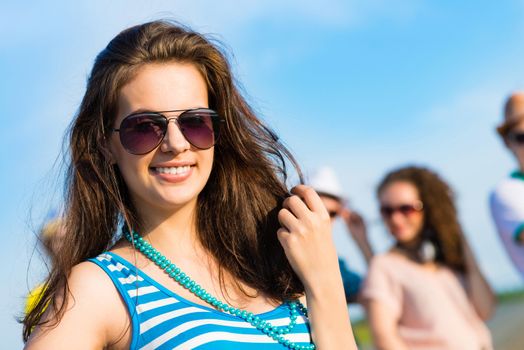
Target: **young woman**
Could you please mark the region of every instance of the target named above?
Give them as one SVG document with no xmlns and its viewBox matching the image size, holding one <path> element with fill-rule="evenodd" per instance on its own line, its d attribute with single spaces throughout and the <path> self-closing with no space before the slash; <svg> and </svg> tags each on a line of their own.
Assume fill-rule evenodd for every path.
<svg viewBox="0 0 524 350">
<path fill-rule="evenodd" d="M 156 21 L 130 28 L 117 35 L 97 57 L 88 81 L 86 92 L 70 132 L 71 163 L 68 174 L 64 244 L 47 282 L 43 297 L 24 321 L 24 337 L 28 349 L 315 349 L 355 349 L 334 245 L 331 239 L 329 216 L 315 192 L 302 184 L 287 191 L 285 161 L 295 162 L 273 133 L 256 117 L 236 88 L 227 60 L 218 47 L 203 36 L 179 25 L 164 21 Z"/>
<path fill-rule="evenodd" d="M 378 186 L 378 195 L 382 217 L 396 244 L 388 253 L 374 257 L 362 294 L 364 299 L 374 339 L 378 349 L 419 349 L 450 350 L 454 349 L 469 350 L 492 349 L 489 331 L 482 321 L 490 317 L 494 309 L 494 295 L 482 274 L 466 241 L 458 220 L 451 189 L 438 175 L 424 168 L 406 167 L 389 173 Z"/>
</svg>

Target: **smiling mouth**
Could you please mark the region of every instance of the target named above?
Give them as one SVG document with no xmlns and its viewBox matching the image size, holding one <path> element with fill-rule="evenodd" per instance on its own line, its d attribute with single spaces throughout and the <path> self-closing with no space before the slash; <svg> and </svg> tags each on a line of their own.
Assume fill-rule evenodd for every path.
<svg viewBox="0 0 524 350">
<path fill-rule="evenodd" d="M 155 172 L 161 174 L 180 175 L 188 173 L 190 170 L 191 166 L 187 165 L 186 166 L 174 167 L 152 167 L 151 169 Z"/>
</svg>

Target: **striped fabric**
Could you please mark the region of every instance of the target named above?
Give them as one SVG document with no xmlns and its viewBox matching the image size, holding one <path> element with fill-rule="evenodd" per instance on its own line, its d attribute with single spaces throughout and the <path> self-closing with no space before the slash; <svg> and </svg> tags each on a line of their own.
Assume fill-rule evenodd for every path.
<svg viewBox="0 0 524 350">
<path fill-rule="evenodd" d="M 223 350 L 237 349 L 270 350 L 282 350 L 286 348 L 240 318 L 192 302 L 180 296 L 161 285 L 129 262 L 118 255 L 111 252 L 107 252 L 89 260 L 102 268 L 109 276 L 128 307 L 132 322 L 132 336 L 131 349 L 176 349 Z M 291 341 L 303 345 L 309 344 L 311 339 L 306 317 L 298 316 L 297 323 L 291 333 L 284 336 Z M 258 316 L 276 326 L 288 326 L 290 311 L 288 306 L 284 304 L 275 309 Z"/>
</svg>

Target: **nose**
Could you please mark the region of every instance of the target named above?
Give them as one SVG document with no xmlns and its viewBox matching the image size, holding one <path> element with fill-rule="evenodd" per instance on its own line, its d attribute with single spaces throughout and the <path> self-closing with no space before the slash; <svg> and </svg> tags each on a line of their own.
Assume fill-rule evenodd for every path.
<svg viewBox="0 0 524 350">
<path fill-rule="evenodd" d="M 183 152 L 186 150 L 190 149 L 191 145 L 182 133 L 178 125 L 176 118 L 169 118 L 166 133 L 161 145 L 161 150 L 164 152 L 172 152 L 176 154 Z"/>
<path fill-rule="evenodd" d="M 390 231 L 393 232 L 405 226 L 405 219 L 401 213 L 397 211 L 394 211 L 391 215 L 384 217 L 384 222 Z"/>
<path fill-rule="evenodd" d="M 391 213 L 391 214 L 388 218 L 388 220 L 392 223 L 396 225 L 400 224 L 404 221 L 405 217 L 404 216 L 400 211 L 396 210 Z"/>
</svg>

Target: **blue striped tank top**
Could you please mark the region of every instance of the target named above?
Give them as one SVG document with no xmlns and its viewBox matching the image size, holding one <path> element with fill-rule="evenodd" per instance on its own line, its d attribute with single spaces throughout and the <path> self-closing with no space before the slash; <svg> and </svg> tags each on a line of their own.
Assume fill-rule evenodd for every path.
<svg viewBox="0 0 524 350">
<path fill-rule="evenodd" d="M 242 349 L 265 350 L 282 350 L 286 348 L 248 323 L 239 318 L 212 308 L 194 303 L 167 289 L 125 259 L 111 252 L 107 252 L 89 260 L 103 269 L 111 279 L 126 305 L 131 318 L 132 332 L 131 349 L 180 349 L 219 350 Z M 311 341 L 308 320 L 300 314 L 297 320 L 297 324 L 285 338 L 302 345 L 308 345 Z M 257 315 L 275 326 L 287 326 L 290 321 L 290 312 L 288 304 L 283 304 L 273 310 Z"/>
</svg>

